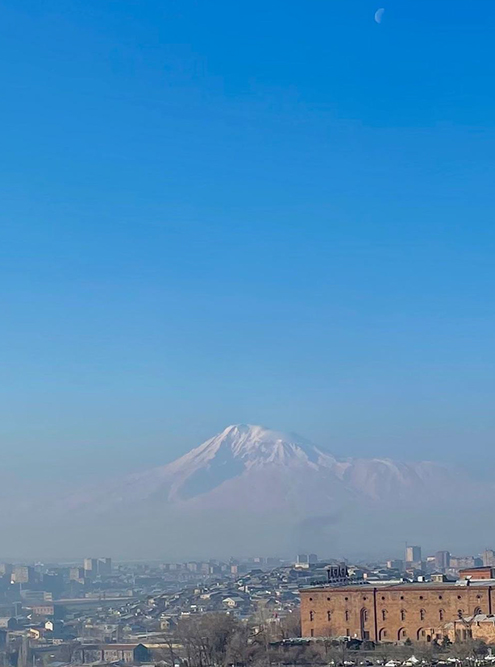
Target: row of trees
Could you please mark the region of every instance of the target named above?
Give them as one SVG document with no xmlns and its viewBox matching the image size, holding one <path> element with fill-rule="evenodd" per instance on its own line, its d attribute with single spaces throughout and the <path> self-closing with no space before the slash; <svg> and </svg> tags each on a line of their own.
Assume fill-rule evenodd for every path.
<svg viewBox="0 0 495 667">
<path fill-rule="evenodd" d="M 295 644 L 281 644 L 282 640 L 300 636 L 299 618 L 296 613 L 279 623 L 263 622 L 262 618 L 250 625 L 225 614 L 205 614 L 181 619 L 173 636 L 168 643 L 168 649 L 160 656 L 164 663 L 174 665 L 183 664 L 189 667 L 235 667 L 277 665 L 342 665 L 346 662 L 365 663 L 367 659 L 384 663 L 390 660 L 405 661 L 414 654 L 417 658 L 433 664 L 455 657 L 466 664 L 481 660 L 487 654 L 487 647 L 483 642 L 473 641 L 451 644 L 447 639 L 441 643 L 434 642 L 430 643 L 382 644 L 376 646 L 370 642 L 345 644 L 333 640 Z"/>
<path fill-rule="evenodd" d="M 227 614 L 205 614 L 181 619 L 175 632 L 168 642 L 168 649 L 162 656 L 164 661 L 175 665 L 185 662 L 188 667 L 227 667 L 234 666 L 267 665 L 280 661 L 276 644 L 284 639 L 301 635 L 298 614 L 292 615 L 280 623 L 275 624 L 265 623 L 256 623 L 249 625 Z"/>
</svg>

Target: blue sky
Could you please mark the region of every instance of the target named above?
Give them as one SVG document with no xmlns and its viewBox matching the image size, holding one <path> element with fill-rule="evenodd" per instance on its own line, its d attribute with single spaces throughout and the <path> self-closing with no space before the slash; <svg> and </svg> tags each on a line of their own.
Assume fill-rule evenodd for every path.
<svg viewBox="0 0 495 667">
<path fill-rule="evenodd" d="M 367 0 L 208 2 L 153 0 L 4 0 L 0 7 L 0 82 L 1 86 L 0 215 L 0 437 L 4 476 L 50 480 L 83 478 L 96 469 L 114 473 L 164 463 L 233 422 L 251 422 L 299 432 L 340 455 L 446 458 L 459 463 L 475 447 L 494 464 L 494 252 L 495 60 L 493 52 L 495 5 L 486 1 L 382 0 L 385 13 L 380 26 L 372 19 L 380 4 Z"/>
</svg>

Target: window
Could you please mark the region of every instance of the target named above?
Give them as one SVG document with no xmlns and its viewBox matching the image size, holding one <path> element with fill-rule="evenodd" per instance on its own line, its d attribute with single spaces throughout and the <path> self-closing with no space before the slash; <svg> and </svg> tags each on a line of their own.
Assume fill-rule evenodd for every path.
<svg viewBox="0 0 495 667">
<path fill-rule="evenodd" d="M 308 600 L 313 601 L 313 598 L 311 597 L 308 598 L 310 599 Z"/>
<path fill-rule="evenodd" d="M 327 597 L 327 601 L 330 601 L 332 599 L 329 597 Z"/>
<path fill-rule="evenodd" d="M 347 597 L 345 597 L 345 601 L 348 601 L 349 598 Z"/>
<path fill-rule="evenodd" d="M 362 618 L 365 623 L 368 619 L 368 614 L 367 610 L 363 610 L 362 614 Z"/>
<path fill-rule="evenodd" d="M 461 599 L 461 595 L 458 595 L 457 598 L 459 601 Z"/>
<path fill-rule="evenodd" d="M 330 621 L 331 621 L 331 611 L 327 611 L 327 620 Z"/>
<path fill-rule="evenodd" d="M 442 600 L 442 595 L 439 595 L 438 598 L 440 600 Z"/>
<path fill-rule="evenodd" d="M 365 596 L 363 596 L 363 601 L 366 601 L 367 599 L 367 597 Z"/>
<path fill-rule="evenodd" d="M 423 600 L 423 596 L 421 594 L 419 597 L 420 600 Z"/>
<path fill-rule="evenodd" d="M 444 620 L 444 610 L 440 609 L 439 612 L 439 620 L 442 621 Z"/>
<path fill-rule="evenodd" d="M 384 622 L 387 618 L 387 612 L 384 608 L 382 611 L 382 620 L 384 620 Z"/>
<path fill-rule="evenodd" d="M 312 621 L 314 620 L 314 611 L 310 611 L 309 614 L 309 620 Z"/>
<path fill-rule="evenodd" d="M 404 596 L 400 596 L 400 599 L 403 600 L 404 600 Z"/>
<path fill-rule="evenodd" d="M 381 601 L 385 601 L 385 597 L 383 595 L 381 599 L 383 600 Z"/>
<path fill-rule="evenodd" d="M 313 637 L 314 637 L 314 629 L 311 628 L 310 632 L 310 636 Z"/>
<path fill-rule="evenodd" d="M 420 612 L 420 620 L 424 620 L 425 618 L 426 613 L 424 609 L 421 609 Z"/>
<path fill-rule="evenodd" d="M 405 621 L 406 619 L 406 614 L 405 610 L 402 610 L 400 611 L 401 621 Z"/>
<path fill-rule="evenodd" d="M 350 615 L 348 610 L 346 610 L 345 613 L 345 620 L 348 621 L 349 621 Z M 347 634 L 349 634 L 348 632 Z"/>
</svg>

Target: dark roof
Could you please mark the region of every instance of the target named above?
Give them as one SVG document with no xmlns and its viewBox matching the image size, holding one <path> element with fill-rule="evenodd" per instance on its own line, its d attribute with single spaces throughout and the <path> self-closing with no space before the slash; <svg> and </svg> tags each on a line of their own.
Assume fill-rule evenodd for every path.
<svg viewBox="0 0 495 667">
<path fill-rule="evenodd" d="M 139 642 L 140 643 L 118 644 L 111 644 L 113 643 L 97 645 L 100 650 L 133 650 L 139 646 L 147 647 Z"/>
</svg>

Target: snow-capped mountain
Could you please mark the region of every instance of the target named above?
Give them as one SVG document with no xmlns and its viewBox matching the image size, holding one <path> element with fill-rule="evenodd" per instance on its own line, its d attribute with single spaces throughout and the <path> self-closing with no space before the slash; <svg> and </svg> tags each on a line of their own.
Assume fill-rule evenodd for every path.
<svg viewBox="0 0 495 667">
<path fill-rule="evenodd" d="M 339 459 L 299 436 L 252 425 L 239 424 L 231 426 L 178 459 L 166 465 L 82 490 L 63 500 L 51 513 L 54 524 L 69 509 L 72 521 L 98 531 L 98 538 L 116 546 L 130 528 L 149 544 L 151 534 L 157 549 L 166 548 L 176 553 L 220 554 L 265 552 L 282 553 L 301 548 L 328 548 L 330 543 L 340 549 L 359 548 L 363 541 L 371 544 L 386 540 L 402 540 L 419 531 L 438 530 L 449 516 L 461 517 L 467 508 L 465 497 L 471 505 L 486 493 L 486 488 L 473 482 L 464 474 L 433 462 L 399 462 L 386 459 Z"/>
<path fill-rule="evenodd" d="M 333 464 L 334 458 L 328 454 L 321 451 L 309 441 L 295 434 L 288 434 L 255 425 L 238 424 L 227 427 L 224 431 L 210 439 L 172 464 L 176 469 L 180 468 L 201 467 L 214 461 L 219 457 L 226 455 L 233 460 L 241 460 L 246 468 L 274 463 L 280 465 L 309 464 L 315 466 Z"/>
<path fill-rule="evenodd" d="M 313 506 L 324 498 L 325 502 L 341 503 L 361 500 L 396 503 L 409 497 L 415 500 L 450 496 L 456 473 L 444 466 L 431 462 L 402 463 L 386 459 L 350 459 L 339 460 L 298 435 L 276 431 L 256 425 L 237 424 L 231 426 L 170 464 L 128 476 L 97 490 L 88 490 L 71 498 L 72 508 L 97 506 L 100 513 L 112 508 L 143 502 L 160 502 L 165 512 L 168 506 L 177 504 L 190 506 L 200 503 L 202 507 L 211 506 L 232 508 L 247 502 L 247 495 L 251 507 L 260 506 L 265 508 L 285 506 L 292 512 L 296 506 L 298 512 L 306 505 Z"/>
<path fill-rule="evenodd" d="M 287 434 L 258 426 L 241 424 L 230 426 L 220 433 L 166 467 L 168 473 L 174 476 L 171 492 L 171 498 L 182 499 L 193 497 L 212 491 L 223 483 L 247 473 L 271 469 L 298 471 L 328 469 L 336 463 L 334 458 L 320 450 L 307 440 L 295 434 Z"/>
<path fill-rule="evenodd" d="M 331 470 L 336 464 L 334 457 L 324 452 L 307 440 L 294 434 L 287 434 L 258 426 L 240 424 L 231 426 L 171 463 L 119 479 L 99 490 L 88 489 L 74 495 L 70 502 L 73 509 L 97 504 L 100 512 L 105 508 L 156 498 L 167 504 L 185 502 L 201 497 L 201 502 L 208 502 L 206 496 L 220 490 L 227 484 L 239 485 L 247 478 L 261 477 L 267 473 L 282 475 L 303 475 L 308 472 L 316 474 Z M 250 490 L 257 488 L 258 493 L 271 491 L 256 484 Z"/>
</svg>

